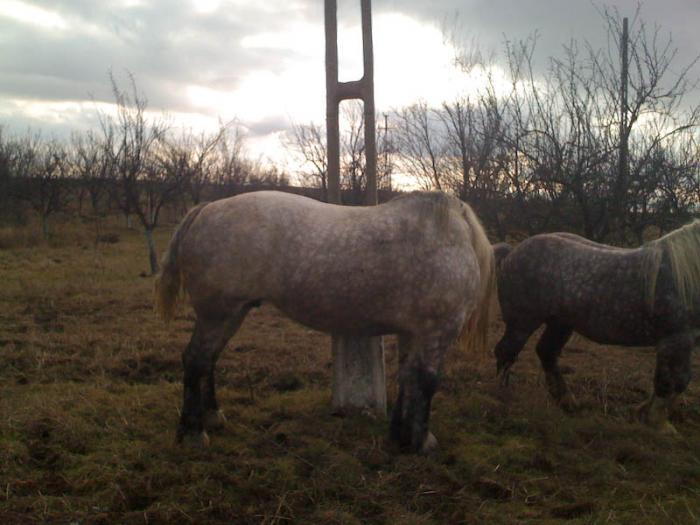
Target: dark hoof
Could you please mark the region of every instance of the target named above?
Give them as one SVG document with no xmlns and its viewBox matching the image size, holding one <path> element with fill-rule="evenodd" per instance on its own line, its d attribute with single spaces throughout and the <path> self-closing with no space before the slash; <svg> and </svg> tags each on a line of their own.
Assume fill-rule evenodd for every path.
<svg viewBox="0 0 700 525">
<path fill-rule="evenodd" d="M 186 448 L 193 449 L 204 449 L 209 447 L 210 440 L 205 430 L 200 433 L 189 433 L 179 434 L 177 440 L 180 444 Z"/>
<path fill-rule="evenodd" d="M 676 436 L 680 434 L 673 424 L 668 421 L 664 421 L 661 425 L 657 426 L 656 429 L 660 434 L 670 436 Z"/>
<path fill-rule="evenodd" d="M 634 418 L 638 421 L 645 424 L 648 423 L 649 411 L 651 404 L 651 400 L 647 400 L 637 405 L 634 409 Z"/>
<path fill-rule="evenodd" d="M 439 444 L 432 432 L 428 432 L 426 436 L 422 446 L 419 452 L 424 455 L 429 455 L 434 452 L 436 452 L 439 448 Z"/>
<path fill-rule="evenodd" d="M 580 404 L 570 392 L 567 392 L 558 399 L 557 403 L 561 409 L 568 413 L 572 413 L 580 410 Z"/>
<path fill-rule="evenodd" d="M 674 425 L 668 421 L 665 404 L 659 398 L 652 398 L 637 406 L 635 410 L 636 418 L 642 423 L 652 428 L 663 435 L 667 435 L 674 436 L 679 434 Z"/>
<path fill-rule="evenodd" d="M 510 382 L 511 370 L 512 362 L 507 364 L 499 364 L 497 367 L 497 378 L 498 376 L 500 386 L 504 388 L 509 386 Z"/>
<path fill-rule="evenodd" d="M 225 425 L 227 420 L 225 416 L 221 410 L 208 410 L 203 417 L 203 424 L 205 429 L 210 431 L 214 430 L 218 430 L 222 429 Z"/>
</svg>

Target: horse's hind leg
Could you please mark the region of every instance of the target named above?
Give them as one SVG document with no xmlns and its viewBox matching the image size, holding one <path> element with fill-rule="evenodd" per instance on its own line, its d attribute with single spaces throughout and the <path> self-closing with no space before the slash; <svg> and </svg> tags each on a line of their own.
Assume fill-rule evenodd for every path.
<svg viewBox="0 0 700 525">
<path fill-rule="evenodd" d="M 537 345 L 536 350 L 545 374 L 548 391 L 561 407 L 565 409 L 572 409 L 576 407 L 575 400 L 569 391 L 559 368 L 558 361 L 563 347 L 566 343 L 573 331 L 571 327 L 562 325 L 556 322 L 549 322 Z"/>
<path fill-rule="evenodd" d="M 186 441 L 196 445 L 207 446 L 208 438 L 204 426 L 204 415 L 209 410 L 218 410 L 215 398 L 213 378 L 213 368 L 217 357 L 241 324 L 247 310 L 241 310 L 231 317 L 214 319 L 198 316 L 192 337 L 182 356 L 182 361 L 184 370 L 183 385 L 183 403 L 181 416 L 177 432 L 177 442 Z"/>
<path fill-rule="evenodd" d="M 654 382 L 654 393 L 649 400 L 638 408 L 640 417 L 643 421 L 664 433 L 674 434 L 678 432 L 668 420 L 669 414 L 677 398 L 687 387 L 691 378 L 691 357 L 694 341 L 692 334 L 682 333 L 662 340 L 657 347 L 657 361 Z"/>
<path fill-rule="evenodd" d="M 509 381 L 510 369 L 517 359 L 518 356 L 528 339 L 537 327 L 536 322 L 528 326 L 513 323 L 507 323 L 506 330 L 503 336 L 496 346 L 494 352 L 497 359 L 497 373 L 501 378 L 501 383 L 505 386 Z"/>
<path fill-rule="evenodd" d="M 397 400 L 393 408 L 390 429 L 391 438 L 399 443 L 402 448 L 407 448 L 414 452 L 427 452 L 436 446 L 437 442 L 428 429 L 430 410 L 432 398 L 437 388 L 443 360 L 448 345 L 442 338 L 426 342 L 410 336 L 400 336 L 399 341 L 400 362 L 399 371 L 399 392 Z"/>
<path fill-rule="evenodd" d="M 216 396 L 215 371 L 216 363 L 227 342 L 237 331 L 251 308 L 247 306 L 236 312 L 232 317 L 228 319 L 224 335 L 225 339 L 215 348 L 208 361 L 207 370 L 202 380 L 202 389 L 201 393 L 203 414 L 203 425 L 205 430 L 214 430 L 222 427 L 227 419 L 219 408 L 218 402 Z"/>
</svg>

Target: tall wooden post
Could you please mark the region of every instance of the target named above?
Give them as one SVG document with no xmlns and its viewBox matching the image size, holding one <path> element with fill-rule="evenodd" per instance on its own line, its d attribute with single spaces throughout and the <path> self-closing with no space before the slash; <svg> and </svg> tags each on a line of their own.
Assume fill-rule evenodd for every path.
<svg viewBox="0 0 700 525">
<path fill-rule="evenodd" d="M 340 182 L 339 106 L 341 100 L 362 99 L 364 104 L 364 125 L 366 168 L 366 182 L 365 205 L 377 205 L 375 113 L 373 75 L 373 55 L 370 0 L 361 0 L 364 74 L 360 81 L 338 82 L 337 0 L 325 0 L 326 61 L 328 182 L 328 202 L 341 205 Z M 333 373 L 332 402 L 334 410 L 341 412 L 351 409 L 369 409 L 380 415 L 386 415 L 386 396 L 384 351 L 381 337 L 344 337 L 333 334 L 332 341 Z"/>
</svg>

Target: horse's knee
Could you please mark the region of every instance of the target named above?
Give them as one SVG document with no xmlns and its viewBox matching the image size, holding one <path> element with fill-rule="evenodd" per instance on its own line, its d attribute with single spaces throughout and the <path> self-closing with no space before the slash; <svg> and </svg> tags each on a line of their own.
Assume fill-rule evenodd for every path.
<svg viewBox="0 0 700 525">
<path fill-rule="evenodd" d="M 544 332 L 540 338 L 536 347 L 536 352 L 545 371 L 558 373 L 558 360 L 564 346 L 572 332 L 572 328 L 555 323 L 548 323 Z"/>
<path fill-rule="evenodd" d="M 431 399 L 437 390 L 439 382 L 439 373 L 435 370 L 429 369 L 425 367 L 418 367 L 416 374 L 416 381 L 419 388 L 425 398 Z"/>
<path fill-rule="evenodd" d="M 659 366 L 656 371 L 654 384 L 655 388 L 655 392 L 659 397 L 666 398 L 678 394 L 683 393 L 686 389 L 691 379 L 691 371 L 689 366 L 675 367 Z"/>
<path fill-rule="evenodd" d="M 497 344 L 494 350 L 494 354 L 497 361 L 497 370 L 499 373 L 508 368 L 516 361 L 524 343 L 527 339 L 527 336 L 519 335 L 516 331 L 508 330 Z"/>
<path fill-rule="evenodd" d="M 196 388 L 200 390 L 202 381 L 206 376 L 208 367 L 206 362 L 203 358 L 188 359 L 185 363 L 183 359 L 183 383 L 185 388 Z"/>
</svg>

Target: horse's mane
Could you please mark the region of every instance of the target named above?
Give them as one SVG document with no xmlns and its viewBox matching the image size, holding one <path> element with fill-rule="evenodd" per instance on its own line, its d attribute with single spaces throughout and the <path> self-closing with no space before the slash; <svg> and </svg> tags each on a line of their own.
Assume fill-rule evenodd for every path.
<svg viewBox="0 0 700 525">
<path fill-rule="evenodd" d="M 390 202 L 399 204 L 410 202 L 415 209 L 414 213 L 424 220 L 434 220 L 439 228 L 445 225 L 448 219 L 451 206 L 458 209 L 461 205 L 461 201 L 455 197 L 439 191 L 414 191 L 408 193 L 402 194 L 392 199 Z"/>
<path fill-rule="evenodd" d="M 682 303 L 686 308 L 692 309 L 696 299 L 700 293 L 700 220 L 696 220 L 679 228 L 648 244 L 648 252 L 646 268 L 647 282 L 647 296 L 652 302 L 655 294 L 656 282 L 663 252 L 668 254 L 674 283 Z"/>
</svg>

